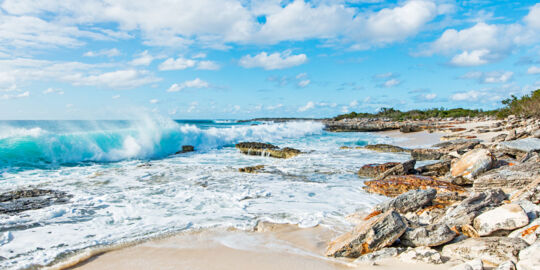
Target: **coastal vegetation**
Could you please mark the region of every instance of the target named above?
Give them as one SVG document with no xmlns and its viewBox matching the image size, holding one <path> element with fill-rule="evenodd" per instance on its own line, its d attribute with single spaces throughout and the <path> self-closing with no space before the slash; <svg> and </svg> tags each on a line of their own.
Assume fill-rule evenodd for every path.
<svg viewBox="0 0 540 270">
<path fill-rule="evenodd" d="M 506 117 L 509 115 L 516 115 L 526 117 L 540 117 L 540 89 L 534 91 L 529 95 L 518 98 L 514 95 L 510 98 L 502 101 L 503 107 L 495 110 L 470 109 L 458 108 L 449 109 L 441 108 L 435 108 L 431 109 L 402 111 L 394 108 L 382 108 L 376 113 L 361 113 L 353 112 L 336 116 L 334 120 L 350 119 L 357 118 L 383 118 L 390 119 L 394 121 L 413 120 L 423 120 L 431 118 L 442 118 L 465 117 L 496 116 L 500 118 Z"/>
</svg>

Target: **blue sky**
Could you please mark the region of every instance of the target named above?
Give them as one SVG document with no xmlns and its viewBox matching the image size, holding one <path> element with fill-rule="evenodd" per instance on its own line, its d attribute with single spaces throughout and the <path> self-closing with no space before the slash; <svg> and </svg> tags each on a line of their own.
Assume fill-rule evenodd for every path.
<svg viewBox="0 0 540 270">
<path fill-rule="evenodd" d="M 241 119 L 266 116 L 327 117 L 350 111 L 373 112 L 383 107 L 406 109 L 442 107 L 458 107 L 492 109 L 500 106 L 500 101 L 512 95 L 522 95 L 540 87 L 540 4 L 535 1 L 450 1 L 411 0 L 405 1 L 350 0 L 253 0 L 86 0 L 61 1 L 39 0 L 0 0 L 0 119 L 121 119 L 144 113 L 154 113 L 177 119 Z"/>
</svg>

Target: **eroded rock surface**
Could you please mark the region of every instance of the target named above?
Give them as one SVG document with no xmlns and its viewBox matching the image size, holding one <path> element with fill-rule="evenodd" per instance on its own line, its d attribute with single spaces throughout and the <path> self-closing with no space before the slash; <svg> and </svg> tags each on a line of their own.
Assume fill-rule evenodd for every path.
<svg viewBox="0 0 540 270">
<path fill-rule="evenodd" d="M 512 230 L 523 227 L 529 223 L 529 220 L 525 212 L 522 207 L 516 204 L 506 204 L 485 212 L 476 217 L 473 221 L 473 225 L 476 230 L 480 236 L 485 236 L 489 235 L 494 232 L 501 230 Z"/>
<path fill-rule="evenodd" d="M 365 186 L 364 189 L 369 192 L 383 195 L 391 197 L 394 197 L 411 190 L 434 188 L 438 193 L 451 192 L 456 192 L 461 193 L 465 192 L 465 189 L 461 187 L 444 181 L 436 180 L 430 177 L 413 175 L 407 175 L 405 176 L 390 176 L 382 180 L 373 180 L 364 182 Z"/>
<path fill-rule="evenodd" d="M 495 159 L 493 155 L 486 149 L 476 149 L 470 151 L 466 153 L 456 162 L 452 165 L 450 170 L 452 177 L 461 177 L 466 179 L 471 180 L 480 174 L 488 170 L 494 165 Z"/>
<path fill-rule="evenodd" d="M 290 158 L 296 156 L 301 153 L 301 151 L 293 148 L 288 148 L 288 147 L 280 149 L 280 148 L 274 145 L 265 143 L 255 142 L 243 142 L 236 144 L 236 148 L 237 148 L 244 154 L 251 155 L 264 156 L 268 156 L 276 158 Z"/>
<path fill-rule="evenodd" d="M 428 189 L 426 190 L 412 190 L 402 194 L 388 201 L 381 203 L 374 207 L 375 211 L 385 212 L 391 210 L 397 211 L 399 213 L 406 213 L 411 211 L 415 211 L 431 203 L 432 200 L 436 197 L 437 191 L 434 189 Z"/>
<path fill-rule="evenodd" d="M 444 217 L 444 221 L 449 227 L 465 225 L 470 225 L 475 217 L 484 211 L 497 206 L 501 204 L 502 201 L 506 199 L 505 193 L 499 189 L 489 190 L 482 192 L 473 193 L 468 197 L 456 205 L 449 207 Z"/>
<path fill-rule="evenodd" d="M 445 245 L 442 250 L 443 257 L 444 256 L 455 259 L 467 260 L 480 259 L 484 262 L 490 265 L 495 266 L 509 260 L 516 262 L 518 261 L 518 254 L 529 245 L 527 243 L 520 239 L 504 237 L 484 237 L 482 238 L 471 238 L 452 244 Z"/>
<path fill-rule="evenodd" d="M 455 238 L 456 233 L 450 229 L 447 225 L 443 223 L 439 223 L 415 228 L 408 228 L 405 232 L 400 238 L 401 244 L 408 246 L 414 247 L 425 246 L 432 247 L 441 245 L 449 242 Z"/>
<path fill-rule="evenodd" d="M 0 194 L 0 214 L 9 214 L 18 213 L 24 211 L 38 209 L 50 206 L 54 204 L 60 204 L 68 202 L 72 195 L 68 195 L 66 192 L 46 189 L 28 189 L 24 190 L 17 190 Z"/>
<path fill-rule="evenodd" d="M 416 248 L 407 250 L 399 255 L 399 259 L 405 262 L 413 263 L 422 262 L 430 264 L 439 264 L 443 263 L 440 253 L 437 251 L 428 247 L 418 247 Z"/>
<path fill-rule="evenodd" d="M 488 172 L 481 175 L 474 180 L 473 187 L 474 191 L 481 191 L 493 188 L 500 188 L 507 192 L 512 192 L 523 188 L 537 179 L 540 175 L 540 162 L 528 162 L 511 166 L 506 166 L 488 171 Z"/>
<path fill-rule="evenodd" d="M 367 145 L 362 148 L 364 148 L 368 150 L 370 150 L 378 152 L 410 152 L 410 150 L 397 146 L 386 144 L 374 144 L 372 145 Z"/>
</svg>

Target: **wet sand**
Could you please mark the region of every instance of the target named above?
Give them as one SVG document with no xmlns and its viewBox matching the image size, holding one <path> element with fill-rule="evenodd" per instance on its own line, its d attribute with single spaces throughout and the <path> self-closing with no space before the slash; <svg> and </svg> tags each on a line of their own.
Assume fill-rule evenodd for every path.
<svg viewBox="0 0 540 270">
<path fill-rule="evenodd" d="M 406 264 L 393 259 L 382 262 L 378 265 L 371 265 L 363 263 L 357 263 L 350 259 L 342 258 L 337 259 L 325 257 L 324 252 L 328 242 L 338 233 L 321 226 L 303 229 L 293 225 L 278 225 L 274 224 L 256 232 L 251 232 L 231 230 L 208 230 L 197 232 L 187 232 L 163 239 L 153 240 L 134 246 L 112 251 L 96 256 L 69 269 L 93 270 L 102 269 L 113 269 L 117 270 L 128 269 L 165 269 L 208 270 L 259 269 L 263 270 L 278 269 L 316 269 L 320 270 L 361 269 L 369 270 L 376 269 L 412 269 L 416 270 L 441 269 L 448 269 L 449 265 Z"/>
</svg>

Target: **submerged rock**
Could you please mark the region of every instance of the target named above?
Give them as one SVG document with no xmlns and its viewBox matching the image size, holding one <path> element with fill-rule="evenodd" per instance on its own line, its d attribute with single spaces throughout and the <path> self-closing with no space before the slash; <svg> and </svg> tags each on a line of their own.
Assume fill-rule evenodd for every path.
<svg viewBox="0 0 540 270">
<path fill-rule="evenodd" d="M 66 192 L 46 189 L 28 189 L 24 190 L 17 190 L 0 194 L 0 214 L 9 214 L 18 213 L 24 211 L 38 209 L 50 206 L 54 204 L 60 204 L 67 203 L 72 196 L 67 194 Z"/>
<path fill-rule="evenodd" d="M 257 165 L 253 166 L 250 166 L 242 168 L 238 168 L 239 172 L 252 173 L 257 173 L 264 169 L 265 166 L 263 165 Z"/>
<path fill-rule="evenodd" d="M 465 188 L 446 182 L 434 179 L 430 177 L 413 175 L 407 175 L 405 176 L 390 176 L 382 180 L 364 181 L 365 186 L 364 188 L 367 192 L 380 194 L 385 196 L 394 197 L 411 190 L 434 188 L 438 193 L 451 192 L 465 193 Z"/>
<path fill-rule="evenodd" d="M 488 150 L 484 149 L 475 149 L 465 154 L 456 162 L 452 165 L 450 171 L 453 178 L 461 177 L 466 179 L 471 180 L 480 174 L 488 170 L 494 165 L 495 159 L 492 154 Z M 472 184 L 472 180 L 470 183 Z"/>
<path fill-rule="evenodd" d="M 430 247 L 439 246 L 443 244 L 447 243 L 451 241 L 456 237 L 456 233 L 449 228 L 446 224 L 441 223 L 413 228 L 408 228 L 405 232 L 400 238 L 401 244 L 413 247 L 426 246 Z"/>
<path fill-rule="evenodd" d="M 456 259 L 467 260 L 479 259 L 488 264 L 494 266 L 498 265 L 509 260 L 515 262 L 519 261 L 517 257 L 520 251 L 526 248 L 529 245 L 521 239 L 502 237 L 487 237 L 483 238 L 470 238 L 463 241 L 452 244 L 445 245 L 441 251 L 444 256 Z"/>
<path fill-rule="evenodd" d="M 425 190 L 412 190 L 402 194 L 390 200 L 377 205 L 374 208 L 375 211 L 385 212 L 391 210 L 397 211 L 399 213 L 405 213 L 417 210 L 431 203 L 431 202 L 435 197 L 438 192 L 434 189 L 429 189 Z"/>
<path fill-rule="evenodd" d="M 410 150 L 397 146 L 386 144 L 375 144 L 373 145 L 367 145 L 362 148 L 364 148 L 368 150 L 376 151 L 377 152 L 410 152 Z"/>
<path fill-rule="evenodd" d="M 255 142 L 242 142 L 235 145 L 243 154 L 251 155 L 264 156 L 268 156 L 276 158 L 290 158 L 296 156 L 301 153 L 301 151 L 293 148 L 288 148 L 288 147 L 280 149 L 280 148 L 274 145 L 265 143 Z"/>
<path fill-rule="evenodd" d="M 476 230 L 480 236 L 485 236 L 489 235 L 494 232 L 501 230 L 512 230 L 523 227 L 529 223 L 529 220 L 525 212 L 522 207 L 516 204 L 506 204 L 491 210 L 487 211 L 476 217 L 473 221 L 473 225 Z"/>
<path fill-rule="evenodd" d="M 364 223 L 357 225 L 352 232 L 345 233 L 337 238 L 329 244 L 326 254 L 327 256 L 340 257 L 350 257 L 355 258 L 368 253 L 379 250 L 392 244 L 401 236 L 406 229 L 406 225 L 399 214 L 394 211 L 388 211 L 388 212 L 374 216 Z"/>
<path fill-rule="evenodd" d="M 362 177 L 374 178 L 381 174 L 382 173 L 400 164 L 401 163 L 395 162 L 386 162 L 388 163 L 378 164 L 368 164 L 361 167 L 358 172 L 358 175 Z"/>
<path fill-rule="evenodd" d="M 471 195 L 456 205 L 449 207 L 444 217 L 444 221 L 449 227 L 465 225 L 470 225 L 475 217 L 482 213 L 484 211 L 499 205 L 506 199 L 505 193 L 499 189 L 495 189 L 493 190 L 487 190 L 483 192 L 472 193 Z"/>
<path fill-rule="evenodd" d="M 474 191 L 481 191 L 492 188 L 500 188 L 507 192 L 512 192 L 524 188 L 535 180 L 540 177 L 540 162 L 528 162 L 511 166 L 504 166 L 490 171 L 478 177 L 474 180 L 473 187 Z"/>
</svg>

